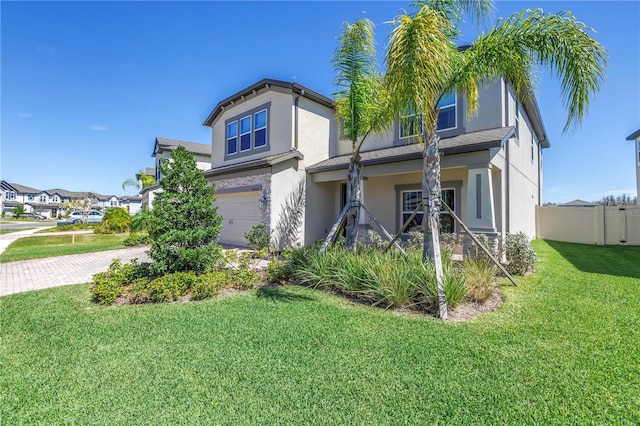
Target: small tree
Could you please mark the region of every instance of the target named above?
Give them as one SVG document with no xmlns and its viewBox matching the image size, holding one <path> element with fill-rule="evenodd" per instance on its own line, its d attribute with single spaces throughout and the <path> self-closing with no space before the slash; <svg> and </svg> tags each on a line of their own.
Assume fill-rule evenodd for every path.
<svg viewBox="0 0 640 426">
<path fill-rule="evenodd" d="M 14 217 L 18 218 L 26 213 L 26 211 L 23 205 L 21 204 L 19 204 L 13 208 L 12 211 Z"/>
<path fill-rule="evenodd" d="M 160 183 L 162 190 L 154 199 L 149 229 L 149 235 L 152 240 L 150 255 L 154 262 L 153 267 L 156 273 L 169 273 L 183 271 L 204 272 L 220 255 L 221 249 L 216 240 L 221 229 L 222 217 L 218 215 L 217 208 L 213 205 L 215 190 L 215 186 L 208 184 L 201 171 L 197 167 L 193 155 L 183 147 L 178 147 L 171 153 L 172 161 L 161 162 L 160 169 L 163 177 Z"/>
<path fill-rule="evenodd" d="M 81 197 L 73 200 L 64 204 L 65 208 L 72 211 L 79 211 L 82 216 L 83 225 L 87 223 L 90 212 L 91 212 L 92 206 L 97 199 L 96 195 L 90 192 L 87 192 Z"/>
</svg>

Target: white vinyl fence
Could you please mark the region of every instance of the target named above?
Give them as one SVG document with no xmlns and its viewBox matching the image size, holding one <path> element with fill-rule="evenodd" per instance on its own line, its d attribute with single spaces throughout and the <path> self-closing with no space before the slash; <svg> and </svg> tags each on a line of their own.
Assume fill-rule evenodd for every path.
<svg viewBox="0 0 640 426">
<path fill-rule="evenodd" d="M 573 207 L 539 206 L 536 209 L 536 234 L 537 238 L 560 241 L 602 245 L 615 245 L 619 244 L 640 245 L 640 206 L 608 207 L 603 206 L 587 207 Z"/>
</svg>

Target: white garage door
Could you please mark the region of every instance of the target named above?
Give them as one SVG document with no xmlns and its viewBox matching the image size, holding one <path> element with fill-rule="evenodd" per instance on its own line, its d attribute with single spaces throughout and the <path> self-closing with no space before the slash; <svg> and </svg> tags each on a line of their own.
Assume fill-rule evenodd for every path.
<svg viewBox="0 0 640 426">
<path fill-rule="evenodd" d="M 236 245 L 247 246 L 248 242 L 244 237 L 245 233 L 251 230 L 251 228 L 261 222 L 262 216 L 259 204 L 260 191 L 254 191 L 250 192 L 246 192 L 227 194 L 215 194 L 216 201 L 214 205 L 218 207 L 218 214 L 223 215 L 222 228 L 219 238 L 220 243 Z"/>
</svg>

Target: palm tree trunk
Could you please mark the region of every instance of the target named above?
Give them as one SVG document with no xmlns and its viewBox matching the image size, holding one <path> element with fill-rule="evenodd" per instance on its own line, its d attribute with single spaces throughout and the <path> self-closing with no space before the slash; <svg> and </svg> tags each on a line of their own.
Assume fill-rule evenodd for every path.
<svg viewBox="0 0 640 426">
<path fill-rule="evenodd" d="M 440 199 L 441 195 L 440 174 L 439 137 L 435 134 L 428 137 L 428 144 L 425 144 L 423 150 L 423 176 L 422 189 L 424 216 L 423 221 L 424 243 L 423 255 L 424 259 L 430 258 L 435 263 L 439 311 L 440 319 L 447 319 L 448 315 L 446 300 L 444 292 L 444 281 L 439 239 L 439 227 L 440 223 L 439 219 L 441 202 Z"/>
<path fill-rule="evenodd" d="M 351 158 L 349 166 L 349 172 L 347 184 L 347 202 L 349 206 L 346 217 L 346 246 L 348 250 L 356 252 L 356 248 L 360 210 L 361 191 L 360 178 L 361 169 L 360 162 L 360 156 L 356 153 Z"/>
</svg>

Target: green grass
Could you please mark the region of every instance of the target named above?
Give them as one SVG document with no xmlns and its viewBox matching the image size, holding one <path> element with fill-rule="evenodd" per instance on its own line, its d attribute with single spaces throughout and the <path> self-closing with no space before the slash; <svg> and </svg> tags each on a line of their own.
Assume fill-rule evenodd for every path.
<svg viewBox="0 0 640 426">
<path fill-rule="evenodd" d="M 14 229 L 0 229 L 0 235 L 8 234 L 20 231 L 35 229 L 33 228 L 18 228 Z"/>
<path fill-rule="evenodd" d="M 111 250 L 125 248 L 122 242 L 128 237 L 128 234 L 111 234 L 107 235 L 85 234 L 79 234 L 75 236 L 75 244 L 72 244 L 72 235 L 37 236 L 25 237 L 17 240 L 10 244 L 4 252 L 0 254 L 0 263 L 14 261 L 83 253 Z"/>
<path fill-rule="evenodd" d="M 329 294 L 297 287 L 266 288 L 216 300 L 141 306 L 101 307 L 90 304 L 88 284 L 6 296 L 0 299 L 0 415 L 6 424 L 415 424 L 640 424 L 640 278 L 636 274 L 640 248 L 598 247 L 536 241 L 535 246 L 542 260 L 537 274 L 519 279 L 520 287 L 502 287 L 507 301 L 500 309 L 466 323 L 443 323 L 436 319 L 356 305 Z"/>
</svg>

